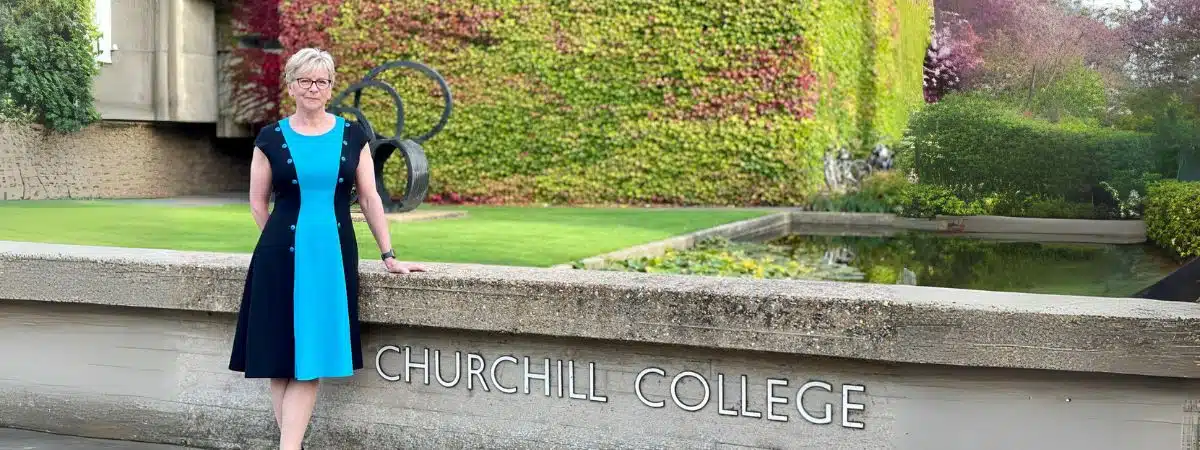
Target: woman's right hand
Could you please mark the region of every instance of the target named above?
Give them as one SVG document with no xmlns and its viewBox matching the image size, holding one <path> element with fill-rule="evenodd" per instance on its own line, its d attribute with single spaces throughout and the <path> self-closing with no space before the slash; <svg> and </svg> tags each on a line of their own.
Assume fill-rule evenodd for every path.
<svg viewBox="0 0 1200 450">
<path fill-rule="evenodd" d="M 398 261 L 394 258 L 387 258 L 384 262 L 385 266 L 390 273 L 396 273 L 405 274 L 413 272 L 426 272 L 426 269 L 421 265 L 413 263 L 403 263 Z"/>
</svg>

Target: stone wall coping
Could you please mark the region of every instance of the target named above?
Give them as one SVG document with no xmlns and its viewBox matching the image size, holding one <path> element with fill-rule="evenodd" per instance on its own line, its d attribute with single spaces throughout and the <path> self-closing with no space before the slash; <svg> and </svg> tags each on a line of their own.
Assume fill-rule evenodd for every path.
<svg viewBox="0 0 1200 450">
<path fill-rule="evenodd" d="M 702 347 L 716 349 L 849 358 L 889 362 L 1075 371 L 1200 379 L 1200 303 L 980 291 L 910 286 L 792 280 L 774 280 L 516 267 L 475 264 L 427 264 L 432 272 L 402 275 L 386 274 L 378 260 L 361 261 L 361 320 L 371 323 Z M 229 313 L 237 312 L 250 255 L 0 241 L 0 300 L 57 302 Z"/>
</svg>

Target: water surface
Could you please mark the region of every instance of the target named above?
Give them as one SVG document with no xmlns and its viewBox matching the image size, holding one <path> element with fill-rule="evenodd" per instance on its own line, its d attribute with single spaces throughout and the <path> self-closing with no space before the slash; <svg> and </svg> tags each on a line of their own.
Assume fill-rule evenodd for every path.
<svg viewBox="0 0 1200 450">
<path fill-rule="evenodd" d="M 1118 297 L 1127 297 L 1163 278 L 1181 265 L 1156 247 L 1148 244 L 1094 244 L 1011 242 L 965 237 L 951 237 L 919 232 L 911 232 L 887 236 L 792 235 L 772 241 L 758 251 L 780 252 L 786 258 L 818 262 L 820 279 L 885 283 L 895 283 L 904 278 L 923 286 L 1054 294 Z"/>
</svg>

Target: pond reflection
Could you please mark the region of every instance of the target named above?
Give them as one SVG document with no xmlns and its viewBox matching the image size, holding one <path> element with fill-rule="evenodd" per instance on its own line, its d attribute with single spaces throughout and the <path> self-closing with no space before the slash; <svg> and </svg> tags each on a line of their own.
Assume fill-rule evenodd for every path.
<svg viewBox="0 0 1200 450">
<path fill-rule="evenodd" d="M 862 281 L 881 283 L 897 283 L 906 270 L 911 271 L 917 285 L 957 288 L 1055 294 L 1126 297 L 1166 276 L 1181 265 L 1151 245 L 1136 245 L 1012 242 L 943 236 L 913 232 L 885 237 L 793 235 L 770 242 L 772 247 L 793 258 L 806 258 L 819 253 L 832 265 L 839 264 L 857 269 Z"/>
<path fill-rule="evenodd" d="M 731 242 L 721 239 L 705 240 L 692 249 L 650 258 L 641 258 L 613 263 L 606 269 L 656 272 L 770 278 L 790 278 L 930 286 L 998 291 L 1117 297 L 1128 297 L 1166 276 L 1181 265 L 1156 247 L 1146 244 L 1094 244 L 1015 242 L 914 232 L 875 236 L 824 234 L 792 235 L 762 243 Z"/>
</svg>

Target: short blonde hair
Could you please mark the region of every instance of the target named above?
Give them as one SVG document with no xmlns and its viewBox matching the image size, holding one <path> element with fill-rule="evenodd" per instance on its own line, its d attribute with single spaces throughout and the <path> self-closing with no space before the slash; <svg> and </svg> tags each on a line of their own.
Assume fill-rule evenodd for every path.
<svg viewBox="0 0 1200 450">
<path fill-rule="evenodd" d="M 286 83 L 290 83 L 298 78 L 300 74 L 306 73 L 318 69 L 324 69 L 329 75 L 330 81 L 333 81 L 335 76 L 335 65 L 333 57 L 327 52 L 314 48 L 303 48 L 290 57 L 284 67 L 284 77 Z"/>
</svg>

